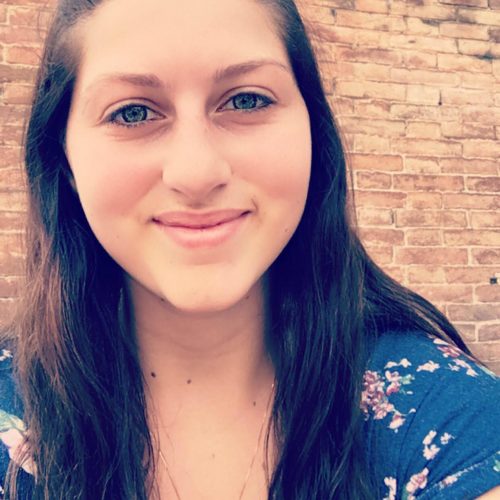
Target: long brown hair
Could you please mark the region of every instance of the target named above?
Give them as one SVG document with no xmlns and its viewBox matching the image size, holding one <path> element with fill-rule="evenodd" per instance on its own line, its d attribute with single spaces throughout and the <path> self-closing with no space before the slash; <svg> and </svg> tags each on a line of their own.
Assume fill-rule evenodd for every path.
<svg viewBox="0 0 500 500">
<path fill-rule="evenodd" d="M 70 42 L 74 28 L 100 4 L 99 0 L 61 0 L 47 38 L 25 141 L 29 204 L 27 236 L 26 286 L 18 316 L 11 331 L 15 340 L 15 376 L 19 381 L 29 435 L 27 452 L 37 465 L 33 499 L 147 499 L 153 486 L 147 477 L 154 468 L 154 452 L 148 427 L 142 375 L 138 359 L 135 335 L 122 271 L 95 239 L 68 179 L 69 168 L 64 150 L 64 134 L 78 66 L 78 48 Z M 387 330 L 420 330 L 452 341 L 469 353 L 453 326 L 429 302 L 394 282 L 368 257 L 350 221 L 346 164 L 340 137 L 323 89 L 317 64 L 302 21 L 293 0 L 257 0 L 271 8 L 310 116 L 313 147 L 312 173 L 305 212 L 295 234 L 268 272 L 267 339 L 276 372 L 276 394 L 272 417 L 280 456 L 271 480 L 269 498 L 306 500 L 312 498 L 366 499 L 373 496 L 362 447 L 361 416 L 359 406 L 362 377 L 372 342 Z M 16 465 L 9 465 L 10 496 L 15 499 Z"/>
</svg>

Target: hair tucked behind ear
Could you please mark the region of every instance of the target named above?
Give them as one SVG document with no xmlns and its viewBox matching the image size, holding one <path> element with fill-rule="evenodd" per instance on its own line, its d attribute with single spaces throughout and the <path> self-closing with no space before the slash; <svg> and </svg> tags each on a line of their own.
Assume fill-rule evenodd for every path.
<svg viewBox="0 0 500 500">
<path fill-rule="evenodd" d="M 32 455 L 37 470 L 34 499 L 146 499 L 151 492 L 150 474 L 154 467 L 154 455 L 148 426 L 142 376 L 139 364 L 134 328 L 121 270 L 96 241 L 72 187 L 64 147 L 64 135 L 78 62 L 77 45 L 70 43 L 75 29 L 101 2 L 89 0 L 62 0 L 48 36 L 33 103 L 25 144 L 29 202 L 27 238 L 27 283 L 14 329 L 16 376 L 19 381 L 29 435 L 27 454 Z M 310 115 L 313 150 L 312 176 L 304 216 L 293 238 L 269 271 L 268 343 L 276 369 L 277 393 L 272 414 L 279 453 L 268 496 L 273 499 L 371 499 L 370 475 L 364 460 L 359 403 L 363 370 L 374 339 L 388 329 L 416 329 L 449 339 L 468 352 L 454 328 L 431 304 L 388 278 L 369 258 L 349 222 L 345 160 L 341 142 L 321 84 L 318 69 L 299 14 L 292 0 L 257 0 L 272 12 Z M 17 467 L 11 463 L 8 497 L 15 498 Z"/>
</svg>

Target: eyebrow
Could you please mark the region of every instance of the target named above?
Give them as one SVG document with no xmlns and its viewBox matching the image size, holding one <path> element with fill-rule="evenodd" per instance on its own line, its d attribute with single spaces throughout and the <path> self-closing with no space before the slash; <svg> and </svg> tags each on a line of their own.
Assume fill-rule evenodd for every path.
<svg viewBox="0 0 500 500">
<path fill-rule="evenodd" d="M 142 74 L 136 73 L 127 73 L 117 72 L 102 75 L 95 81 L 88 86 L 84 91 L 85 96 L 94 88 L 103 84 L 118 83 L 125 83 L 137 86 L 149 88 L 159 88 L 163 87 L 162 81 L 154 74 L 146 73 Z M 258 59 L 244 62 L 217 69 L 213 76 L 213 81 L 216 83 L 244 74 L 249 73 L 261 67 L 270 65 L 281 69 L 291 74 L 290 68 L 286 65 L 274 59 Z"/>
</svg>

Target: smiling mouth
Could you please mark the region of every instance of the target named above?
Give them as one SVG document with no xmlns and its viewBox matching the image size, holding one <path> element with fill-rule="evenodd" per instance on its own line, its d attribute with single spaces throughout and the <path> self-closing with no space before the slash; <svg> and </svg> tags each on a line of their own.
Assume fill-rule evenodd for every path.
<svg viewBox="0 0 500 500">
<path fill-rule="evenodd" d="M 165 234 L 175 243 L 185 248 L 192 249 L 216 247 L 231 240 L 239 231 L 249 217 L 250 211 L 231 212 L 203 215 L 181 214 L 169 215 L 169 217 L 164 216 L 162 219 L 154 218 L 153 221 L 161 231 Z M 207 219 L 204 221 L 198 220 L 203 217 Z"/>
</svg>

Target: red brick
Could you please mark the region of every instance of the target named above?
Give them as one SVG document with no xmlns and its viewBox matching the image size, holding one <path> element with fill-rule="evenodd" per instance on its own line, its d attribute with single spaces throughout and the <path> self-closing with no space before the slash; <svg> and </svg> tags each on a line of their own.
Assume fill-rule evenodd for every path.
<svg viewBox="0 0 500 500">
<path fill-rule="evenodd" d="M 34 7 L 17 7 L 10 9 L 8 22 L 10 26 L 27 27 L 34 27 L 41 31 L 46 30 L 49 22 L 52 16 L 51 11 L 40 7 L 32 8 Z"/>
<path fill-rule="evenodd" d="M 500 211 L 490 211 L 492 212 L 484 211 L 472 211 L 470 214 L 472 228 L 500 228 Z"/>
<path fill-rule="evenodd" d="M 358 154 L 353 154 L 349 156 L 353 169 L 362 170 L 370 169 L 368 170 L 393 171 L 400 171 L 403 167 L 403 159 L 399 156 L 380 155 Z"/>
<path fill-rule="evenodd" d="M 2 192 L 0 196 L 0 211 L 11 212 L 24 212 L 26 208 L 26 195 L 22 192 L 8 191 L 10 192 Z"/>
<path fill-rule="evenodd" d="M 408 124 L 406 131 L 406 137 L 413 137 L 419 139 L 441 139 L 441 128 L 439 123 L 425 122 L 413 122 Z M 434 162 L 437 168 L 437 159 Z"/>
<path fill-rule="evenodd" d="M 373 63 L 383 64 L 398 65 L 402 63 L 402 54 L 396 51 L 377 48 L 363 48 L 339 47 L 336 51 L 336 53 L 338 60 L 346 61 L 353 61 Z"/>
<path fill-rule="evenodd" d="M 492 46 L 488 41 L 468 40 L 458 40 L 458 45 L 459 53 L 467 55 L 477 56 L 478 57 L 488 58 L 488 56 L 491 52 Z"/>
<path fill-rule="evenodd" d="M 480 88 L 478 89 L 490 88 L 494 85 L 496 80 L 492 74 L 469 73 L 465 72 L 461 72 L 457 74 L 460 78 L 462 87 L 467 88 Z"/>
<path fill-rule="evenodd" d="M 488 366 L 489 370 L 496 374 L 496 375 L 500 377 L 500 361 L 493 361 L 487 363 L 487 368 Z M 490 0 L 490 2 L 495 1 L 493 2 L 497 2 L 500 0 Z"/>
<path fill-rule="evenodd" d="M 480 359 L 486 362 L 492 361 L 496 361 L 500 360 L 500 342 L 486 342 L 482 343 L 470 343 L 469 347 L 474 354 Z"/>
<path fill-rule="evenodd" d="M 414 103 L 436 105 L 440 102 L 440 93 L 439 89 L 432 87 L 424 85 L 407 85 L 407 102 Z"/>
<path fill-rule="evenodd" d="M 405 193 L 388 192 L 375 192 L 358 190 L 355 195 L 356 202 L 358 206 L 369 207 L 394 208 L 403 207 L 405 203 L 406 195 Z"/>
<path fill-rule="evenodd" d="M 39 46 L 43 40 L 43 32 L 35 27 L 22 27 L 9 25 L 1 26 L 0 24 L 0 39 L 5 44 L 35 44 Z"/>
<path fill-rule="evenodd" d="M 394 221 L 393 211 L 389 209 L 367 208 L 359 208 L 357 214 L 358 222 L 360 226 L 377 226 L 392 225 Z"/>
<path fill-rule="evenodd" d="M 410 229 L 405 231 L 406 235 L 406 241 L 409 246 L 438 246 L 442 245 L 442 235 L 440 230 L 436 229 L 424 229 L 421 228 L 417 229 Z"/>
<path fill-rule="evenodd" d="M 500 264 L 500 249 L 487 248 L 489 249 L 471 249 L 472 259 L 474 263 L 485 265 L 496 265 Z"/>
<path fill-rule="evenodd" d="M 435 121 L 439 122 L 443 120 L 459 120 L 459 112 L 456 107 L 440 106 L 428 106 L 404 104 L 393 104 L 391 107 L 391 115 L 396 119 L 418 120 L 423 121 Z"/>
<path fill-rule="evenodd" d="M 417 141 L 413 139 L 403 138 L 393 138 L 391 141 L 391 152 L 397 154 L 404 154 L 430 156 L 428 154 L 434 154 L 438 156 L 462 156 L 462 145 L 455 141 L 441 141 L 424 139 Z"/>
<path fill-rule="evenodd" d="M 412 266 L 408 268 L 408 279 L 409 283 L 416 284 L 445 283 L 445 275 L 443 267 L 431 266 Z"/>
<path fill-rule="evenodd" d="M 20 280 L 18 277 L 14 277 L 0 276 L 0 298 L 4 299 L 5 298 L 12 298 L 18 294 L 19 284 Z"/>
<path fill-rule="evenodd" d="M 356 100 L 354 104 L 355 108 L 355 113 L 359 116 L 367 117 L 382 118 L 386 119 L 390 115 L 391 103 L 387 101 L 381 100 L 370 100 L 366 101 Z"/>
<path fill-rule="evenodd" d="M 406 127 L 405 122 L 403 121 L 380 120 L 374 119 L 361 119 L 358 117 L 347 118 L 349 117 L 342 117 L 340 120 L 340 126 L 342 130 L 348 133 L 359 133 L 371 135 L 376 135 L 390 137 L 404 136 Z"/>
<path fill-rule="evenodd" d="M 407 208 L 414 209 L 419 209 L 442 208 L 442 194 L 433 192 L 413 192 L 407 194 Z"/>
<path fill-rule="evenodd" d="M 432 302 L 449 303 L 470 303 L 472 300 L 472 287 L 465 285 L 456 285 L 451 287 L 448 285 L 416 285 L 411 288 L 416 292 L 423 296 L 428 300 Z"/>
<path fill-rule="evenodd" d="M 490 192 L 495 192 L 500 193 L 500 177 L 496 176 L 497 177 L 466 177 L 466 186 L 469 191 Z"/>
<path fill-rule="evenodd" d="M 497 173 L 497 163 L 493 160 L 478 159 L 450 158 L 438 158 L 442 173 L 461 173 L 476 174 L 489 175 Z"/>
<path fill-rule="evenodd" d="M 496 284 L 497 285 L 491 285 L 487 285 L 479 286 L 475 288 L 475 295 L 478 302 L 500 302 L 500 285 Z"/>
<path fill-rule="evenodd" d="M 412 69 L 431 69 L 437 67 L 437 55 L 435 54 L 414 51 L 406 50 L 403 53 L 403 64 L 405 68 Z"/>
<path fill-rule="evenodd" d="M 450 23 L 446 22 L 441 24 L 439 29 L 441 36 L 464 39 L 489 40 L 488 26 L 485 26 L 467 23 Z"/>
<path fill-rule="evenodd" d="M 10 212 L 0 211 L 0 229 L 5 231 L 12 232 L 22 232 L 25 228 L 25 214 L 21 212 Z M 0 198 L 5 194 L 0 193 Z"/>
<path fill-rule="evenodd" d="M 380 31 L 400 32 L 405 30 L 405 21 L 400 17 L 389 16 L 381 14 L 359 12 L 355 11 L 341 10 L 336 11 L 336 24 L 340 26 L 349 26 L 358 28 L 369 29 Z"/>
<path fill-rule="evenodd" d="M 21 85 L 14 83 L 5 83 L 5 89 L 3 93 L 2 99 L 5 104 L 20 104 L 27 105 L 31 103 L 32 99 L 33 87 L 30 85 Z"/>
<path fill-rule="evenodd" d="M 386 65 L 351 62 L 341 60 L 338 64 L 338 78 L 343 80 L 356 79 L 382 81 L 389 81 L 391 72 L 390 67 Z"/>
<path fill-rule="evenodd" d="M 404 160 L 404 171 L 409 173 L 422 174 L 431 174 L 440 173 L 440 169 L 438 159 L 433 157 L 406 157 Z M 409 124 L 408 129 L 409 131 L 412 124 Z"/>
<path fill-rule="evenodd" d="M 411 34 L 420 35 L 424 35 L 439 36 L 439 23 L 434 24 L 425 23 L 422 19 L 415 17 L 407 17 L 406 20 L 407 26 L 406 33 Z"/>
<path fill-rule="evenodd" d="M 467 140 L 463 142 L 463 151 L 464 157 L 469 158 L 500 158 L 500 142 L 496 141 L 480 140 Z"/>
<path fill-rule="evenodd" d="M 444 208 L 453 208 L 464 209 L 468 208 L 477 209 L 495 209 L 500 207 L 500 201 L 499 196 L 479 194 L 465 194 L 445 193 L 443 196 L 443 204 Z"/>
<path fill-rule="evenodd" d="M 444 240 L 446 245 L 453 246 L 500 246 L 500 232 L 496 231 L 480 230 L 444 230 Z"/>
<path fill-rule="evenodd" d="M 372 12 L 379 13 L 389 13 L 388 3 L 384 0 L 355 0 L 355 7 L 356 11 Z"/>
<path fill-rule="evenodd" d="M 452 21 L 456 19 L 456 11 L 455 7 L 442 5 L 437 5 L 434 1 L 428 5 L 423 5 L 424 2 L 419 0 L 418 2 L 412 1 L 393 2 L 391 10 L 392 13 L 414 17 L 419 17 L 428 22 L 434 20 Z"/>
<path fill-rule="evenodd" d="M 387 244 L 396 245 L 402 245 L 404 242 L 404 233 L 402 230 L 388 229 L 364 228 L 360 228 L 360 231 L 359 231 L 363 241 L 367 243 L 371 246 L 376 245 L 386 246 Z"/>
<path fill-rule="evenodd" d="M 458 54 L 448 54 L 438 53 L 438 68 L 447 71 L 463 71 L 491 73 L 492 67 L 491 61 L 483 60 L 470 56 Z"/>
<path fill-rule="evenodd" d="M 491 25 L 500 26 L 500 13 L 494 10 L 488 9 L 487 10 L 483 9 L 478 10 L 472 9 L 458 9 L 458 20 L 465 23 Z"/>
<path fill-rule="evenodd" d="M 456 283 L 473 284 L 488 283 L 491 276 L 492 271 L 487 268 L 470 266 L 466 267 L 453 267 L 445 268 L 444 270 L 446 281 L 451 284 Z"/>
<path fill-rule="evenodd" d="M 500 317 L 500 305 L 482 304 L 478 304 L 474 305 L 449 305 L 448 310 L 449 316 L 452 321 L 487 321 L 498 320 Z"/>
<path fill-rule="evenodd" d="M 0 146 L 0 173 L 2 168 L 9 167 L 17 166 L 21 166 L 22 162 L 22 152 L 19 146 Z"/>
<path fill-rule="evenodd" d="M 473 106 L 465 106 L 461 107 L 460 112 L 462 118 L 464 122 L 479 122 L 483 124 L 494 125 L 500 122 L 500 112 L 494 109 L 482 106 L 475 105 Z"/>
<path fill-rule="evenodd" d="M 399 49 L 403 49 L 420 50 L 424 52 L 427 51 L 435 52 L 437 44 L 436 38 L 432 37 L 417 36 L 413 35 L 402 34 L 400 35 L 394 35 L 390 37 L 390 46 Z M 448 53 L 455 54 L 457 51 L 457 46 L 455 40 L 442 38 L 439 41 L 439 51 L 442 53 Z M 438 57 L 438 65 L 439 63 L 439 55 Z"/>
<path fill-rule="evenodd" d="M 404 265 L 419 264 L 423 265 L 428 264 L 435 265 L 439 264 L 456 265 L 462 265 L 467 263 L 468 259 L 466 249 L 450 248 L 432 248 L 408 247 L 406 248 L 399 248 L 395 249 L 395 261 L 398 265 L 402 264 Z"/>
<path fill-rule="evenodd" d="M 392 184 L 392 175 L 378 172 L 357 172 L 355 177 L 356 181 L 356 187 L 363 189 L 389 189 Z"/>
<path fill-rule="evenodd" d="M 366 82 L 361 82 L 339 81 L 336 86 L 336 90 L 340 95 L 347 96 L 364 98 L 389 99 L 392 101 L 404 101 L 406 97 L 406 86 L 400 84 L 392 83 Z"/>
<path fill-rule="evenodd" d="M 500 336 L 500 324 L 498 323 L 496 324 L 491 324 L 483 325 L 479 326 L 478 333 L 478 340 L 483 341 L 493 341 L 497 340 Z"/>
<path fill-rule="evenodd" d="M 394 187 L 396 190 L 411 191 L 417 191 L 421 190 L 428 191 L 462 191 L 464 187 L 463 177 L 459 176 L 416 175 L 402 174 L 394 174 Z"/>
<path fill-rule="evenodd" d="M 440 3 L 462 6 L 484 7 L 488 7 L 488 0 L 440 0 Z"/>
<path fill-rule="evenodd" d="M 465 213 L 461 212 L 453 212 L 437 210 L 396 210 L 396 227 L 447 227 L 451 226 L 454 227 L 458 226 L 461 227 L 466 224 L 466 220 Z"/>
<path fill-rule="evenodd" d="M 18 167 L 13 167 L 11 168 L 4 168 L 0 169 L 0 193 L 8 191 L 17 191 L 24 186 L 24 172 Z"/>
<path fill-rule="evenodd" d="M 12 320 L 15 312 L 16 302 L 11 299 L 0 299 L 0 327 L 7 327 Z"/>
<path fill-rule="evenodd" d="M 476 342 L 477 340 L 476 325 L 473 323 L 459 323 L 454 325 L 457 329 L 463 339 L 467 342 Z"/>
<path fill-rule="evenodd" d="M 390 150 L 389 143 L 389 139 L 385 137 L 377 135 L 366 135 L 356 134 L 354 137 L 354 144 L 353 151 L 357 152 L 366 153 L 378 153 L 383 154 Z"/>
<path fill-rule="evenodd" d="M 441 125 L 442 136 L 449 138 L 464 138 L 493 139 L 496 137 L 495 132 L 495 128 L 491 125 L 486 125 L 479 123 L 448 122 L 447 122 L 443 122 Z"/>
<path fill-rule="evenodd" d="M 393 246 L 387 246 L 384 247 L 380 246 L 368 246 L 367 250 L 372 259 L 380 266 L 387 266 L 393 262 Z"/>
</svg>

